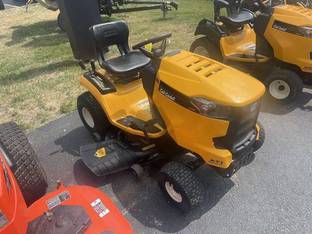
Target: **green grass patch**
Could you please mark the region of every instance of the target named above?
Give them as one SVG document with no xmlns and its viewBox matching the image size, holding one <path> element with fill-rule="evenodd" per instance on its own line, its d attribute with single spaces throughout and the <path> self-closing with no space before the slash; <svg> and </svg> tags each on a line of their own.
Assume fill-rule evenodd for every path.
<svg viewBox="0 0 312 234">
<path fill-rule="evenodd" d="M 76 106 L 76 98 L 83 90 L 79 85 L 79 77 L 82 72 L 73 57 L 69 43 L 65 33 L 58 28 L 56 20 L 58 12 L 51 12 L 38 5 L 33 5 L 27 13 L 23 8 L 15 8 L 0 12 L 1 23 L 0 30 L 0 123 L 13 120 L 27 129 L 33 129 L 74 110 Z M 163 19 L 160 10 L 114 15 L 112 19 L 103 16 L 103 20 L 122 19 L 129 23 L 130 33 L 130 43 L 133 44 L 165 32 L 171 32 L 173 36 L 168 49 L 188 49 L 194 39 L 194 33 L 196 26 L 201 18 L 212 18 L 212 1 L 202 0 L 179 0 L 179 10 L 168 13 L 167 18 Z"/>
</svg>

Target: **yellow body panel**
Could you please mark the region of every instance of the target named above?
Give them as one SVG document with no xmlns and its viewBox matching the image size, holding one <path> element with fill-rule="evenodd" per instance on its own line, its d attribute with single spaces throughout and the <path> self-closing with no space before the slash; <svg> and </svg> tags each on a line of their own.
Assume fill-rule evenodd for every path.
<svg viewBox="0 0 312 234">
<path fill-rule="evenodd" d="M 185 51 L 181 51 L 180 53 L 162 58 L 161 64 L 157 75 L 152 99 L 155 105 L 158 109 L 167 127 L 157 134 L 148 134 L 152 138 L 157 138 L 167 133 L 172 137 L 177 144 L 184 148 L 201 156 L 207 164 L 223 168 L 228 168 L 232 161 L 232 153 L 226 149 L 217 149 L 214 145 L 213 138 L 226 136 L 229 125 L 229 121 L 217 119 L 209 118 L 193 112 L 177 103 L 160 93 L 159 88 L 160 80 L 187 97 L 203 97 L 207 99 L 212 100 L 219 104 L 235 107 L 242 107 L 253 103 L 259 100 L 263 95 L 265 91 L 264 85 L 259 81 L 244 73 L 210 59 Z M 127 132 L 135 135 L 144 136 L 143 132 L 132 129 L 118 123 L 117 120 L 130 115 L 145 121 L 151 120 L 152 116 L 148 99 L 143 87 L 141 80 L 133 81 L 127 84 L 114 84 L 116 88 L 116 92 L 106 94 L 102 95 L 92 83 L 82 76 L 80 80 L 82 86 L 89 90 L 105 111 L 111 123 L 121 129 Z M 102 69 L 101 74 L 106 75 Z"/>
<path fill-rule="evenodd" d="M 225 136 L 228 130 L 229 122 L 225 120 L 213 119 L 195 113 L 177 104 L 159 92 L 159 82 L 163 82 L 187 96 L 192 97 L 200 96 L 224 105 L 239 107 L 248 105 L 260 99 L 263 95 L 265 91 L 264 85 L 259 81 L 244 73 L 209 59 L 186 51 L 183 51 L 172 57 L 167 57 L 162 60 L 156 83 L 154 89 L 153 100 L 166 124 L 168 133 L 180 146 L 200 155 L 206 163 L 212 165 L 223 168 L 227 168 L 232 161 L 232 153 L 228 150 L 214 148 L 213 138 L 218 137 Z"/>
<path fill-rule="evenodd" d="M 312 9 L 307 8 L 303 8 L 299 6 L 286 5 L 282 5 L 274 8 L 274 13 L 272 16 L 265 32 L 265 36 L 268 41 L 272 47 L 274 51 L 274 56 L 280 60 L 290 64 L 294 64 L 298 66 L 305 72 L 312 72 L 312 61 L 310 57 L 310 53 L 312 52 L 312 38 L 308 38 L 279 30 L 272 27 L 275 20 L 279 21 L 296 26 L 308 26 L 312 27 Z"/>
<path fill-rule="evenodd" d="M 303 71 L 312 73 L 312 61 L 309 54 L 312 52 L 312 38 L 309 38 L 286 32 L 273 28 L 274 21 L 277 20 L 290 25 L 298 26 L 307 26 L 312 27 L 312 9 L 291 5 L 281 5 L 274 7 L 274 11 L 266 29 L 264 36 L 273 49 L 274 53 L 274 57 L 286 63 L 296 65 Z M 220 42 L 220 47 L 224 58 L 232 61 L 251 62 L 266 62 L 269 58 L 260 55 L 256 58 L 250 57 L 250 55 L 255 55 L 256 35 L 253 29 L 246 23 L 243 30 L 229 34 L 229 36 L 221 37 Z M 237 55 L 245 55 L 248 57 L 239 56 Z"/>
<path fill-rule="evenodd" d="M 223 55 L 225 58 L 237 54 L 255 55 L 255 49 L 256 35 L 254 31 L 249 25 L 245 25 L 243 30 L 233 33 L 229 36 L 223 37 L 221 37 L 220 41 L 220 45 L 221 51 Z"/>
<path fill-rule="evenodd" d="M 83 76 L 81 76 L 80 81 L 81 85 L 91 92 L 103 109 L 108 117 L 109 120 L 112 124 L 125 131 L 135 135 L 144 136 L 144 133 L 141 131 L 132 129 L 125 126 L 116 121 L 127 116 L 133 116 L 142 120 L 147 121 L 152 119 L 149 102 L 146 94 L 143 88 L 141 80 L 133 81 L 127 84 L 115 84 L 116 92 L 102 95 L 94 85 Z M 162 129 L 162 131 L 158 133 L 154 134 L 149 133 L 149 137 L 153 138 L 157 138 L 165 134 L 167 131 Z M 101 73 L 105 73 L 102 70 Z"/>
<path fill-rule="evenodd" d="M 224 105 L 238 107 L 247 105 L 252 103 L 259 99 L 265 92 L 265 88 L 263 84 L 254 78 L 247 74 L 205 57 L 186 51 L 181 51 L 178 55 L 163 58 L 161 64 L 158 74 L 158 79 L 187 96 L 192 97 L 200 96 Z"/>
<path fill-rule="evenodd" d="M 232 161 L 232 155 L 229 150 L 215 149 L 212 137 L 225 136 L 229 125 L 228 121 L 213 119 L 208 118 L 195 113 L 177 104 L 159 92 L 159 82 L 156 82 L 154 89 L 153 100 L 168 127 L 167 130 L 169 134 L 175 141 L 180 146 L 198 154 L 203 158 L 206 163 L 223 168 L 227 168 Z"/>
</svg>

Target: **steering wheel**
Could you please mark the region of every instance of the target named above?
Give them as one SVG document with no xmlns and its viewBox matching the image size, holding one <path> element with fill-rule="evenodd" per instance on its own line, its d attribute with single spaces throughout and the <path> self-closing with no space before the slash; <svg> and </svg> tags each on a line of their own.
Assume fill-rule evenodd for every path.
<svg viewBox="0 0 312 234">
<path fill-rule="evenodd" d="M 148 57 L 153 58 L 158 58 L 164 55 L 164 54 L 166 50 L 167 43 L 167 39 L 171 37 L 173 35 L 170 33 L 169 33 L 149 39 L 139 43 L 133 46 L 132 48 L 135 50 L 139 49 L 140 51 Z M 157 48 L 151 48 L 151 50 L 146 49 L 147 45 L 152 44 L 152 45 L 159 42 L 162 42 L 160 46 Z"/>
</svg>

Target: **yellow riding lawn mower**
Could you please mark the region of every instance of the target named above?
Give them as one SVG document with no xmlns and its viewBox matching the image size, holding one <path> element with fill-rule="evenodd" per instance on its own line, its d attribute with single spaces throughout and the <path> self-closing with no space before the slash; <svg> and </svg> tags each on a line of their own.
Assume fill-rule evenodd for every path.
<svg viewBox="0 0 312 234">
<path fill-rule="evenodd" d="M 266 89 L 262 83 L 246 74 L 205 57 L 186 51 L 177 51 L 166 53 L 167 40 L 172 34 L 167 34 L 150 39 L 136 45 L 131 50 L 128 42 L 129 32 L 127 24 L 123 21 L 114 22 L 95 24 L 86 33 L 91 36 L 91 40 L 79 37 L 81 47 L 76 47 L 78 43 L 74 39 L 74 27 L 68 32 L 74 54 L 85 58 L 83 51 L 84 46 L 94 44 L 99 69 L 92 59 L 90 69 L 80 77 L 80 83 L 88 91 L 79 96 L 77 103 L 79 115 L 86 129 L 99 141 L 90 145 L 82 146 L 80 150 L 83 163 L 97 176 L 103 176 L 131 168 L 137 172 L 142 171 L 142 166 L 153 165 L 160 161 L 165 162 L 159 173 L 159 185 L 170 200 L 184 211 L 188 211 L 202 202 L 205 196 L 204 185 L 194 172 L 200 166 L 209 165 L 224 177 L 231 177 L 240 167 L 249 163 L 253 158 L 254 152 L 260 148 L 264 141 L 264 130 L 257 122 L 261 99 Z M 71 15 L 70 0 L 63 0 L 64 9 L 60 3 L 62 13 L 68 20 L 68 25 L 75 24 L 79 21 L 79 12 Z M 82 0 L 74 0 L 76 12 L 80 3 L 84 6 L 80 12 L 94 16 Z M 108 59 L 108 52 L 114 47 L 118 47 L 119 54 Z M 80 23 L 79 30 L 89 25 Z M 85 63 L 81 62 L 81 67 L 86 68 Z M 89 0 L 88 7 L 93 2 Z"/>
<path fill-rule="evenodd" d="M 312 10 L 304 7 L 284 4 L 273 7 L 269 5 L 264 5 L 261 1 L 257 1 L 258 10 L 256 14 L 248 10 L 241 7 L 242 3 L 238 1 L 226 0 L 214 0 L 214 7 L 215 16 L 213 21 L 205 19 L 201 21 L 197 27 L 195 34 L 202 36 L 194 41 L 190 50 L 194 52 L 232 65 L 251 73 L 266 84 L 269 97 L 276 102 L 282 104 L 289 103 L 295 100 L 302 91 L 303 87 L 303 83 L 311 84 L 312 80 Z"/>
</svg>

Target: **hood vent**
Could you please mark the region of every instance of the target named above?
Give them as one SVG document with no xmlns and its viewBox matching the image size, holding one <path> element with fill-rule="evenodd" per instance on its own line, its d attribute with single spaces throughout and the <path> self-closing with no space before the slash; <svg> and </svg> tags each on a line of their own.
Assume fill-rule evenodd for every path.
<svg viewBox="0 0 312 234">
<path fill-rule="evenodd" d="M 185 67 L 189 70 L 196 73 L 201 76 L 207 78 L 215 74 L 224 69 L 225 68 L 221 65 L 205 58 L 197 56 L 193 54 L 186 57 L 181 58 L 179 61 L 180 64 Z"/>
</svg>

